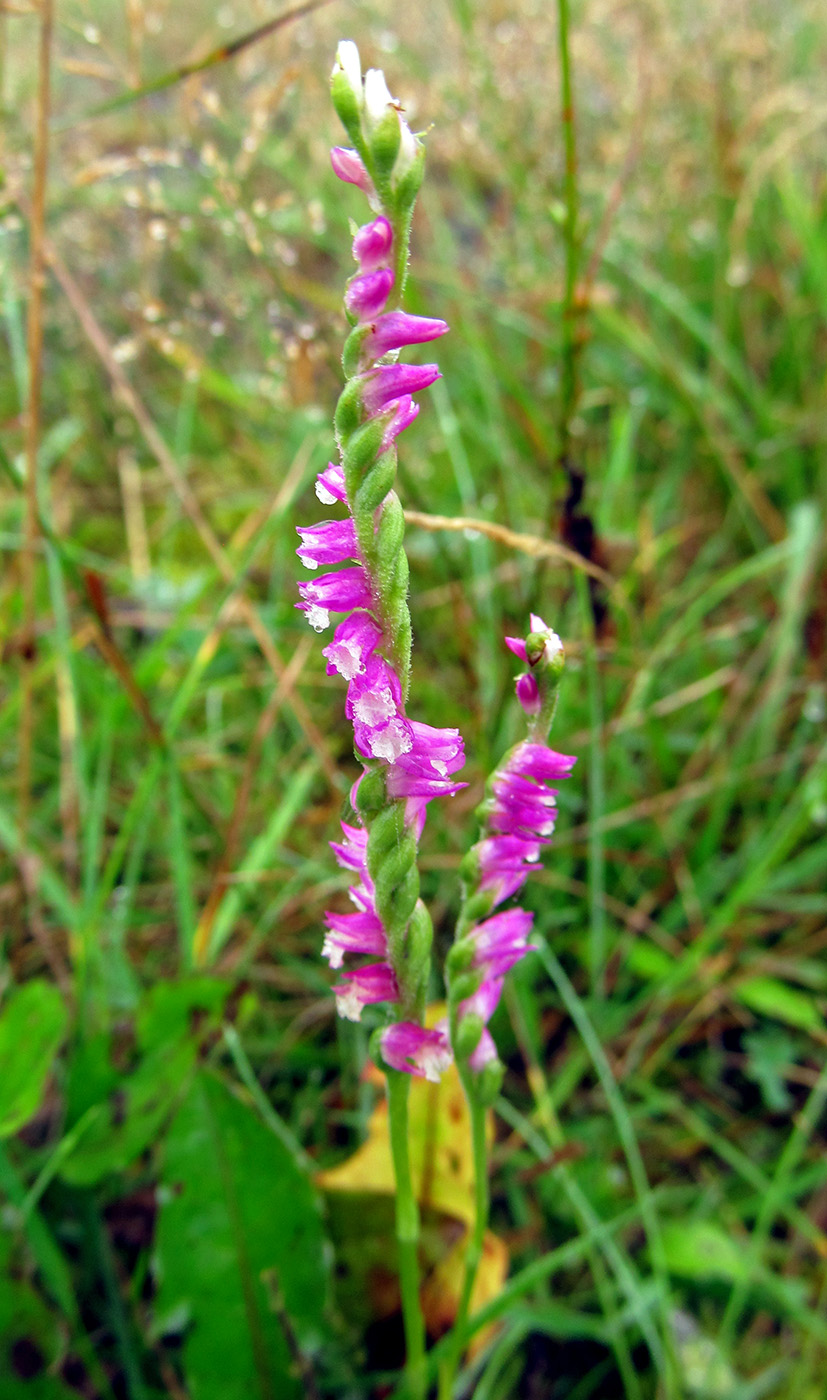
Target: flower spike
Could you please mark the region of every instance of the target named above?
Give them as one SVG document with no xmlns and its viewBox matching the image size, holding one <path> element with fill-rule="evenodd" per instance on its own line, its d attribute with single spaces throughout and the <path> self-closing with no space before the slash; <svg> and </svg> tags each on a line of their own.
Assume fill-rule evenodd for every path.
<svg viewBox="0 0 827 1400">
<path fill-rule="evenodd" d="M 371 69 L 363 78 L 357 47 L 345 40 L 339 46 L 331 81 L 334 103 L 350 137 L 351 147 L 334 147 L 330 159 L 336 176 L 366 193 L 374 214 L 352 238 L 356 272 L 347 285 L 343 302 L 352 328 L 342 359 L 346 381 L 334 419 L 341 457 L 318 475 L 315 492 L 324 506 L 343 505 L 344 517 L 299 527 L 298 557 L 308 569 L 336 569 L 299 584 L 301 608 L 316 631 L 329 627 L 331 614 L 342 614 L 323 653 L 329 675 L 339 674 L 347 684 L 344 710 L 353 727 L 354 753 L 364 769 L 351 794 L 352 818 L 342 825 L 343 840 L 331 844 L 338 863 L 357 878 L 349 891 L 356 912 L 327 912 L 323 955 L 341 977 L 334 989 L 339 1015 L 356 1021 L 366 1005 L 382 1006 L 391 1019 L 376 1053 L 386 1066 L 416 1076 L 436 1078 L 452 1057 L 446 1030 L 427 1030 L 423 1023 L 432 934 L 428 915 L 418 896 L 417 848 L 429 802 L 460 790 L 455 776 L 464 764 L 463 742 L 457 730 L 439 730 L 411 719 L 407 712 L 411 629 L 407 601 L 408 568 L 403 546 L 404 516 L 393 487 L 396 463 L 395 440 L 419 412 L 411 397 L 440 377 L 437 365 L 383 363 L 385 356 L 441 337 L 449 328 L 443 320 L 411 315 L 399 307 L 407 269 L 411 209 L 421 175 L 423 147 L 408 129 L 381 72 Z M 354 967 L 352 959 L 373 959 Z"/>
</svg>

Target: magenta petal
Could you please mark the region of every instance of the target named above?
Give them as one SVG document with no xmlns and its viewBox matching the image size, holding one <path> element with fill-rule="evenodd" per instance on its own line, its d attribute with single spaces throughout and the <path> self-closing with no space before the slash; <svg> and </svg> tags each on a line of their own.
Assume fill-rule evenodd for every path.
<svg viewBox="0 0 827 1400">
<path fill-rule="evenodd" d="M 533 915 L 520 908 L 513 908 L 494 915 L 471 930 L 469 935 L 475 942 L 474 966 L 485 970 L 486 978 L 500 978 L 531 949 L 528 938 L 533 922 Z"/>
<path fill-rule="evenodd" d="M 399 997 L 395 976 L 390 966 L 384 963 L 373 963 L 357 970 L 344 972 L 341 980 L 334 988 L 338 1014 L 345 1019 L 359 1021 L 364 1005 L 382 1002 L 397 1002 Z"/>
<path fill-rule="evenodd" d="M 382 1056 L 392 1068 L 437 1082 L 453 1058 L 446 1031 L 440 1027 L 429 1029 L 410 1022 L 399 1022 L 385 1029 L 381 1035 Z"/>
<path fill-rule="evenodd" d="M 327 469 L 318 475 L 315 487 L 317 497 L 323 504 L 330 505 L 337 501 L 346 502 L 346 491 L 343 467 L 330 462 Z"/>
<path fill-rule="evenodd" d="M 298 586 L 303 601 L 296 606 L 305 612 L 310 625 L 317 630 L 324 630 L 329 624 L 329 612 L 348 612 L 356 608 L 364 608 L 370 605 L 371 599 L 367 575 L 361 565 L 341 570 L 337 573 L 324 575 L 309 582 L 300 582 Z"/>
<path fill-rule="evenodd" d="M 369 175 L 358 153 L 352 149 L 335 147 L 330 152 L 331 166 L 340 180 L 357 186 L 369 195 L 374 193 L 373 185 Z"/>
<path fill-rule="evenodd" d="M 446 333 L 449 329 L 447 323 L 441 320 L 411 315 L 399 310 L 395 310 L 384 314 L 378 318 L 371 332 L 362 344 L 362 354 L 371 359 L 376 359 L 392 350 L 400 349 L 408 345 L 426 343 Z"/>
<path fill-rule="evenodd" d="M 327 912 L 325 916 L 327 929 L 321 954 L 334 969 L 341 968 L 343 957 L 348 954 L 374 955 L 387 956 L 387 939 L 381 921 L 371 908 L 352 914 L 336 914 Z"/>
<path fill-rule="evenodd" d="M 340 843 L 329 842 L 340 867 L 352 870 L 360 874 L 363 878 L 366 870 L 366 854 L 368 834 L 364 828 L 351 826 L 341 821 L 344 840 Z"/>
<path fill-rule="evenodd" d="M 484 1024 L 488 1023 L 499 1002 L 503 985 L 503 977 L 484 979 L 477 991 L 470 997 L 460 1003 L 458 1010 L 461 1017 L 470 1013 L 478 1015 Z"/>
<path fill-rule="evenodd" d="M 508 762 L 508 770 L 513 773 L 532 777 L 540 782 L 552 782 L 567 778 L 577 761 L 576 757 L 559 753 L 543 745 L 526 742 L 517 746 Z"/>
<path fill-rule="evenodd" d="M 419 365 L 393 365 L 381 366 L 365 377 L 365 387 L 363 393 L 363 402 L 368 415 L 376 414 L 386 405 L 394 400 L 426 388 L 441 377 L 438 366 L 434 364 Z"/>
<path fill-rule="evenodd" d="M 296 527 L 303 544 L 295 551 L 301 560 L 309 569 L 336 564 L 360 557 L 353 520 L 349 518 L 343 520 L 335 520 L 308 527 Z"/>
<path fill-rule="evenodd" d="M 524 639 L 506 636 L 504 639 L 507 646 L 514 655 L 518 657 L 523 663 L 527 664 L 527 659 L 526 644 Z"/>
<path fill-rule="evenodd" d="M 326 668 L 328 676 L 339 672 L 347 682 L 364 672 L 369 658 L 381 639 L 382 635 L 381 629 L 369 613 L 357 611 L 342 621 L 335 630 L 333 640 L 322 652 L 329 662 Z"/>
<path fill-rule="evenodd" d="M 374 653 L 367 662 L 363 671 L 352 679 L 349 685 L 345 705 L 345 713 L 349 719 L 361 722 L 369 727 L 379 725 L 402 712 L 402 695 L 401 684 L 394 668 L 384 657 Z"/>
<path fill-rule="evenodd" d="M 414 420 L 419 415 L 420 407 L 409 395 L 405 395 L 394 401 L 395 409 L 393 416 L 385 429 L 382 440 L 382 450 L 386 452 L 393 442 Z"/>
<path fill-rule="evenodd" d="M 412 746 L 409 722 L 402 716 L 390 718 L 386 722 L 376 725 L 370 725 L 354 719 L 354 737 L 357 750 L 367 758 L 374 758 L 387 763 L 392 764 Z"/>
<path fill-rule="evenodd" d="M 384 306 L 394 282 L 394 272 L 389 269 L 383 268 L 378 270 L 358 275 L 351 280 L 346 290 L 344 300 L 347 311 L 360 322 L 370 321 L 380 313 Z"/>
<path fill-rule="evenodd" d="M 361 272 L 373 271 L 387 262 L 391 253 L 393 238 L 392 225 L 383 215 L 357 230 L 353 243 L 353 256 L 359 263 Z"/>
<path fill-rule="evenodd" d="M 469 1064 L 472 1070 L 478 1072 L 484 1069 L 487 1064 L 496 1061 L 498 1057 L 495 1044 L 487 1028 L 483 1028 L 482 1034 L 479 1042 L 469 1058 Z"/>
<path fill-rule="evenodd" d="M 535 677 L 529 673 L 525 673 L 517 677 L 515 687 L 517 698 L 523 709 L 529 715 L 535 715 L 540 712 L 541 704 L 539 688 Z"/>
</svg>

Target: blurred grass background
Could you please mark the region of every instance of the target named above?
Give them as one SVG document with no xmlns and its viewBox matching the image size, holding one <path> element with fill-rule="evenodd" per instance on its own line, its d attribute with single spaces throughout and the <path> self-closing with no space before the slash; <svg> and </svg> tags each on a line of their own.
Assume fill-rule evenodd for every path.
<svg viewBox="0 0 827 1400">
<path fill-rule="evenodd" d="M 485 771 L 520 731 L 503 632 L 521 631 L 532 607 L 561 632 L 570 657 L 553 739 L 581 760 L 563 791 L 555 847 L 528 895 L 549 950 L 518 968 L 495 1028 L 509 1065 L 495 1151 L 494 1222 L 520 1268 L 585 1230 L 591 1253 L 509 1300 L 477 1396 L 824 1396 L 827 1174 L 824 1158 L 827 811 L 824 734 L 827 583 L 824 557 L 827 269 L 824 71 L 827 23 L 820 4 L 583 0 L 571 13 L 581 244 L 575 304 L 564 314 L 566 208 L 555 9 L 538 3 L 328 4 L 197 73 L 135 100 L 121 99 L 270 20 L 271 5 L 59 0 L 54 32 L 34 650 L 27 643 L 20 560 L 25 531 L 26 316 L 38 19 L 34 7 L 3 9 L 0 405 L 0 888 L 3 983 L 49 976 L 77 1012 L 70 1045 L 40 1109 L 39 1132 L 8 1147 L 23 1178 L 52 1161 L 72 1124 L 71 1070 L 83 1045 L 131 1026 L 147 990 L 204 968 L 227 981 L 246 1054 L 269 1100 L 318 1163 L 334 1161 L 363 1136 L 372 1093 L 360 1082 L 367 1032 L 337 1023 L 319 950 L 322 912 L 345 888 L 326 848 L 354 771 L 340 689 L 296 610 L 295 524 L 319 518 L 312 480 L 331 452 L 351 218 L 365 217 L 361 195 L 336 184 L 326 152 L 339 137 L 326 89 L 337 39 L 352 36 L 427 136 L 428 171 L 415 222 L 409 308 L 449 320 L 438 382 L 400 446 L 400 495 L 412 511 L 476 519 L 586 553 L 602 577 L 474 531 L 409 527 L 417 718 L 463 728 L 470 788 L 430 817 L 422 874 L 442 951 L 450 941 L 458 859 L 471 839 Z M 132 1372 L 102 1322 L 107 1373 L 130 1394 L 176 1394 L 157 1358 Z M 154 1180 L 151 1151 L 96 1186 L 100 1210 Z M 27 667 L 33 689 L 31 815 L 21 824 L 19 750 Z M 561 343 L 573 334 L 579 387 L 561 463 Z M 133 1286 L 134 1260 L 120 1275 L 142 1357 L 152 1306 Z M 654 1317 L 677 1354 L 671 1381 L 641 1320 Z M 43 1203 L 57 1230 L 69 1207 L 52 1187 Z M 606 1253 L 598 1225 L 628 1213 Z"/>
</svg>

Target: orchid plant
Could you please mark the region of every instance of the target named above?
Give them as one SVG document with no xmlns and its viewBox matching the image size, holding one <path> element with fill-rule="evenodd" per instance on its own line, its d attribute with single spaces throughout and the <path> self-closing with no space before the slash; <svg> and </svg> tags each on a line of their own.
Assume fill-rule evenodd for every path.
<svg viewBox="0 0 827 1400">
<path fill-rule="evenodd" d="M 562 642 L 540 617 L 532 614 L 527 637 L 505 640 L 527 669 L 517 678 L 516 693 L 527 719 L 527 737 L 508 752 L 489 779 L 479 814 L 481 834 L 462 862 L 463 895 L 454 944 L 445 962 L 449 1017 L 434 1028 L 425 1025 L 426 998 L 431 975 L 432 923 L 421 897 L 417 855 L 429 802 L 456 794 L 465 755 L 459 730 L 434 728 L 409 714 L 411 635 L 403 510 L 395 489 L 397 439 L 420 411 L 412 396 L 439 379 L 438 365 L 398 363 L 399 350 L 435 340 L 449 331 L 445 321 L 407 314 L 401 307 L 408 265 L 412 211 L 424 172 L 424 143 L 411 132 L 380 71 L 371 68 L 363 77 L 357 47 L 343 40 L 332 73 L 332 99 L 352 145 L 331 151 L 334 173 L 366 194 L 374 217 L 354 233 L 353 252 L 357 267 L 345 290 L 344 307 L 351 328 L 342 353 L 345 382 L 334 416 L 339 458 L 318 475 L 315 492 L 323 505 L 342 507 L 339 517 L 300 529 L 299 559 L 310 570 L 345 565 L 300 584 L 301 608 L 316 631 L 328 630 L 332 613 L 341 617 L 324 652 L 329 675 L 338 673 L 347 684 L 345 707 L 361 772 L 351 791 L 340 840 L 331 844 L 337 862 L 352 875 L 353 913 L 327 913 L 323 954 L 340 976 L 334 988 L 339 1016 L 359 1021 L 366 1006 L 377 1006 L 383 1021 L 371 1037 L 371 1052 L 387 1078 L 391 1145 L 396 1179 L 396 1229 L 407 1354 L 407 1386 L 411 1400 L 424 1400 L 428 1382 L 418 1263 L 419 1217 L 409 1158 L 408 1097 L 412 1075 L 436 1081 L 454 1059 L 469 1103 L 473 1128 L 477 1210 L 452 1346 L 440 1377 L 440 1396 L 451 1395 L 488 1216 L 485 1114 L 500 1089 L 503 1071 L 488 1027 L 508 972 L 530 949 L 532 914 L 508 902 L 518 893 L 555 828 L 555 783 L 569 775 L 575 760 L 547 747 L 564 657 Z"/>
</svg>

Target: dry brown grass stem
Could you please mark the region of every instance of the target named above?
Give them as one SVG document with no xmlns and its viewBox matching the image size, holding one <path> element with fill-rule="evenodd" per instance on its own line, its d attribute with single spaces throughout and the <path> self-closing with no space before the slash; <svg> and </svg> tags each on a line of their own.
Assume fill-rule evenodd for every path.
<svg viewBox="0 0 827 1400">
<path fill-rule="evenodd" d="M 116 397 L 133 417 L 147 446 L 168 480 L 222 579 L 233 588 L 235 610 L 247 625 L 279 684 L 286 675 L 286 667 L 265 624 L 251 600 L 245 594 L 235 566 L 221 545 L 205 516 L 198 500 L 140 398 L 117 360 L 105 335 L 81 290 L 52 245 L 46 242 L 46 255 L 53 272 L 91 345 L 109 376 Z M 322 768 L 330 784 L 338 793 L 342 782 L 325 740 L 292 683 L 287 686 L 286 697 L 310 747 L 317 753 Z"/>
<path fill-rule="evenodd" d="M 538 536 L 516 532 L 505 526 L 472 517 L 450 517 L 406 510 L 405 519 L 408 524 L 432 531 L 451 531 L 456 532 L 475 531 L 505 546 L 535 558 L 559 560 L 594 577 L 612 590 L 615 586 L 615 581 L 610 574 L 575 551 L 558 542 L 544 539 Z"/>
<path fill-rule="evenodd" d="M 49 139 L 51 53 L 53 21 L 53 0 L 41 0 L 37 109 L 34 148 L 33 184 L 31 197 L 29 295 L 27 321 L 27 352 L 28 374 L 25 443 L 26 469 L 25 498 L 25 537 L 20 562 L 23 617 L 21 655 L 21 708 L 18 763 L 19 820 L 21 841 L 25 843 L 29 823 L 31 802 L 33 731 L 33 671 L 36 649 L 36 564 L 39 542 L 38 479 L 38 458 L 42 387 L 42 309 L 45 278 L 45 236 L 44 232 Z"/>
</svg>

